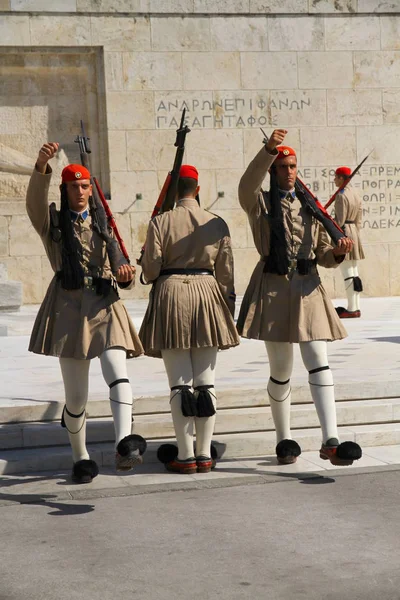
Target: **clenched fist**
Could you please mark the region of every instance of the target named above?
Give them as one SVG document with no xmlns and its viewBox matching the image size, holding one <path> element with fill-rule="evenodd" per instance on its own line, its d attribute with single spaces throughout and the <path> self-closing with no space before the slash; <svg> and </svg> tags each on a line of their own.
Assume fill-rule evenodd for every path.
<svg viewBox="0 0 400 600">
<path fill-rule="evenodd" d="M 47 162 L 55 156 L 58 151 L 59 147 L 59 143 L 55 142 L 50 142 L 43 144 L 40 150 L 38 156 L 36 163 L 36 169 L 40 172 L 44 174 L 46 171 Z"/>
<path fill-rule="evenodd" d="M 352 248 L 354 243 L 353 240 L 347 237 L 344 237 L 340 239 L 339 240 L 336 247 L 334 247 L 332 251 L 335 256 L 341 256 L 346 254 L 350 252 Z"/>
<path fill-rule="evenodd" d="M 265 147 L 269 154 L 270 153 L 274 153 L 275 150 L 277 146 L 281 145 L 287 133 L 287 129 L 277 129 L 272 132 L 272 133 Z"/>
</svg>

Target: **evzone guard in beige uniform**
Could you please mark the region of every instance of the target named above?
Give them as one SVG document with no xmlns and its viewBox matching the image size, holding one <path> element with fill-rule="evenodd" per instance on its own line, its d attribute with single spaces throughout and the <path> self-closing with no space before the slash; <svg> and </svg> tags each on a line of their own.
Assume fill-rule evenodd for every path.
<svg viewBox="0 0 400 600">
<path fill-rule="evenodd" d="M 227 225 L 221 218 L 201 208 L 198 201 L 198 172 L 194 166 L 182 165 L 180 172 L 176 207 L 155 217 L 150 223 L 141 262 L 143 278 L 153 284 L 148 307 L 139 333 L 146 355 L 163 359 L 169 381 L 171 410 L 178 448 L 167 444 L 160 447 L 158 456 L 169 471 L 179 473 L 208 472 L 216 465 L 210 449 L 216 416 L 215 370 L 218 349 L 226 349 L 239 344 L 239 338 L 233 321 L 235 302 L 233 264 L 230 235 Z M 193 427 L 196 432 L 196 450 L 194 450 Z"/>
<path fill-rule="evenodd" d="M 36 319 L 30 341 L 29 350 L 35 353 L 58 357 L 65 389 L 65 405 L 61 422 L 67 429 L 72 450 L 73 464 L 72 477 L 75 482 L 88 484 L 98 473 L 98 466 L 89 456 L 86 446 L 86 425 L 85 412 L 88 395 L 89 368 L 91 359 L 99 357 L 104 378 L 110 390 L 110 401 L 115 429 L 117 470 L 128 470 L 142 461 L 142 455 L 146 448 L 146 441 L 140 436 L 132 434 L 132 392 L 127 373 L 126 359 L 143 354 L 143 349 L 134 327 L 118 294 L 118 286 L 128 288 L 134 285 L 135 268 L 127 264 L 120 267 L 117 273 L 112 274 L 105 241 L 93 228 L 91 215 L 92 189 L 89 170 L 80 165 L 68 165 L 62 172 L 60 211 L 49 210 L 48 193 L 52 172 L 48 162 L 58 151 L 58 143 L 46 143 L 41 147 L 29 184 L 26 201 L 28 215 L 44 246 L 54 274 Z"/>
<path fill-rule="evenodd" d="M 339 444 L 332 373 L 328 365 L 327 342 L 344 338 L 346 333 L 320 280 L 317 265 L 327 268 L 337 268 L 351 248 L 353 242 L 344 236 L 336 246 L 332 248 L 325 230 L 308 212 L 296 194 L 297 161 L 295 151 L 288 146 L 281 146 L 287 130 L 275 130 L 266 144 L 249 165 L 240 181 L 239 190 L 239 201 L 249 220 L 255 244 L 260 256 L 244 296 L 237 325 L 239 333 L 246 338 L 259 339 L 265 342 L 270 364 L 268 394 L 277 437 L 276 451 L 278 462 L 282 464 L 294 463 L 301 452 L 299 444 L 291 438 L 290 413 L 291 393 L 290 380 L 293 364 L 293 343 L 299 343 L 303 362 L 309 373 L 310 389 L 322 430 L 321 459 L 329 459 L 334 465 L 348 465 L 361 456 L 361 448 L 351 441 Z M 269 170 L 271 175 L 270 192 L 264 192 L 261 185 Z"/>
<path fill-rule="evenodd" d="M 363 286 L 358 271 L 358 261 L 365 258 L 360 236 L 360 232 L 362 221 L 362 204 L 358 193 L 351 185 L 348 181 L 352 170 L 348 167 L 339 167 L 335 172 L 334 184 L 341 190 L 336 196 L 335 201 L 335 220 L 344 231 L 347 237 L 353 239 L 353 246 L 350 252 L 345 256 L 345 260 L 341 263 L 340 267 L 344 280 L 347 298 L 347 308 L 343 307 L 337 307 L 336 310 L 340 318 L 358 318 L 361 316 L 360 305 L 360 294 L 363 290 Z"/>
</svg>

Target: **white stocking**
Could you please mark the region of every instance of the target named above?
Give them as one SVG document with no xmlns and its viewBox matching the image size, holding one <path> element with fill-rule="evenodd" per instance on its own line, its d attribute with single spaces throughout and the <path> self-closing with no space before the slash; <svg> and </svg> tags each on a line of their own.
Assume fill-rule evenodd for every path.
<svg viewBox="0 0 400 600">
<path fill-rule="evenodd" d="M 66 408 L 64 411 L 64 420 L 67 430 L 72 450 L 73 460 L 74 463 L 81 460 L 89 459 L 89 455 L 86 448 L 86 433 L 85 412 L 88 396 L 88 387 L 90 360 L 80 360 L 68 358 L 60 358 L 59 360 L 64 384 Z"/>
<path fill-rule="evenodd" d="M 124 349 L 115 347 L 105 350 L 100 356 L 100 360 L 103 376 L 108 386 L 110 386 L 110 404 L 113 417 L 115 433 L 115 446 L 125 437 L 131 434 L 132 430 L 132 389 L 127 375 L 126 352 Z"/>
<path fill-rule="evenodd" d="M 194 456 L 193 432 L 194 417 L 186 417 L 182 414 L 181 403 L 181 393 L 177 390 L 171 390 L 170 398 L 171 412 L 178 448 L 178 460 L 185 460 Z M 169 381 L 170 388 L 183 385 L 192 385 L 193 375 L 190 350 L 178 349 L 161 350 L 162 356 Z"/>
<path fill-rule="evenodd" d="M 348 303 L 347 310 L 352 312 L 358 310 L 359 310 L 359 299 L 360 293 L 354 290 L 353 278 L 359 275 L 358 274 L 357 261 L 353 260 L 344 260 L 340 265 L 340 267 L 344 280 L 347 298 Z"/>
<path fill-rule="evenodd" d="M 327 349 L 327 341 L 300 342 L 300 349 L 304 365 L 309 372 L 309 381 L 311 394 L 315 405 L 322 432 L 323 441 L 324 443 L 331 438 L 338 438 L 334 389 L 332 373 L 328 366 Z"/>
<path fill-rule="evenodd" d="M 265 344 L 267 350 L 270 366 L 270 378 L 267 389 L 269 397 L 272 415 L 276 431 L 276 439 L 277 443 L 284 439 L 291 439 L 290 422 L 291 391 L 290 384 L 290 379 L 293 367 L 293 345 L 285 342 L 272 342 L 266 341 Z"/>
<path fill-rule="evenodd" d="M 208 390 L 212 398 L 215 411 L 216 409 L 216 395 L 214 386 L 215 380 L 215 371 L 218 347 L 207 347 L 205 348 L 195 348 L 191 349 L 191 354 L 193 370 L 193 385 L 195 389 L 195 396 L 197 386 L 212 386 Z M 196 441 L 196 456 L 210 457 L 210 448 L 215 426 L 216 414 L 209 417 L 195 417 Z"/>
</svg>

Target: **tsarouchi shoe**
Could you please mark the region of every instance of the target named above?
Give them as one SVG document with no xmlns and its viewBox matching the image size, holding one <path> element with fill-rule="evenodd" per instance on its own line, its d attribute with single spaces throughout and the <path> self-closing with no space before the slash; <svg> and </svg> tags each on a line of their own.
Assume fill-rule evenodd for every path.
<svg viewBox="0 0 400 600">
<path fill-rule="evenodd" d="M 167 471 L 180 474 L 192 474 L 197 472 L 197 468 L 196 459 L 192 457 L 185 460 L 181 460 L 177 459 L 177 458 L 169 462 L 165 463 L 165 467 Z"/>
<path fill-rule="evenodd" d="M 276 452 L 277 460 L 279 464 L 292 464 L 296 462 L 298 457 L 301 453 L 301 449 L 299 445 L 296 441 L 288 439 L 284 439 L 279 442 L 276 447 Z"/>
<path fill-rule="evenodd" d="M 135 466 L 143 463 L 143 459 L 142 456 L 146 450 L 147 446 L 145 439 L 141 436 L 136 434 L 132 434 L 122 439 L 118 444 L 116 450 L 117 450 L 115 459 L 116 471 L 126 471 L 131 470 Z"/>
<path fill-rule="evenodd" d="M 99 473 L 98 465 L 95 461 L 88 459 L 84 459 L 74 463 L 72 473 L 72 479 L 74 483 L 83 484 L 91 483 L 92 481 Z"/>
<path fill-rule="evenodd" d="M 350 311 L 343 307 L 336 307 L 336 311 L 339 317 L 342 318 L 360 318 L 361 314 L 360 310 Z"/>
<path fill-rule="evenodd" d="M 207 473 L 214 469 L 216 465 L 216 461 L 214 458 L 210 457 L 202 456 L 197 456 L 196 459 L 197 468 L 197 472 L 202 473 Z"/>
<path fill-rule="evenodd" d="M 324 460 L 330 460 L 331 464 L 338 466 L 350 466 L 354 460 L 359 460 L 362 456 L 362 451 L 360 446 L 356 443 L 349 441 L 344 442 L 340 444 L 336 438 L 331 438 L 322 444 L 320 451 L 320 458 Z"/>
</svg>

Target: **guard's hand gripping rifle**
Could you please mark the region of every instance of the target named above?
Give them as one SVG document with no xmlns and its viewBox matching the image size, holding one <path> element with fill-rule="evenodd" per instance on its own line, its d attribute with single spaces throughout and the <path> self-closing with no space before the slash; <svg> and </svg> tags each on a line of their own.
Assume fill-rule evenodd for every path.
<svg viewBox="0 0 400 600">
<path fill-rule="evenodd" d="M 328 213 L 318 200 L 301 180 L 296 176 L 295 187 L 295 191 L 297 196 L 310 214 L 321 223 L 335 244 L 336 245 L 340 239 L 346 237 L 342 230 Z M 268 144 L 268 138 L 263 130 L 261 129 L 264 136 L 263 143 Z"/>
<path fill-rule="evenodd" d="M 183 109 L 179 128 L 176 132 L 176 140 L 174 145 L 177 149 L 172 170 L 168 173 L 150 218 L 152 219 L 158 215 L 174 208 L 175 201 L 177 193 L 180 170 L 182 164 L 185 147 L 185 142 L 186 136 L 190 131 L 189 127 L 184 124 L 186 109 Z M 140 256 L 137 260 L 137 264 L 140 265 L 145 248 L 143 245 Z M 143 279 L 141 276 L 140 280 L 143 284 Z"/>
<path fill-rule="evenodd" d="M 107 252 L 113 274 L 116 275 L 120 267 L 125 264 L 130 264 L 130 259 L 123 241 L 118 230 L 115 220 L 97 179 L 91 175 L 92 193 L 92 199 L 89 203 L 89 207 L 93 228 L 106 243 Z M 90 171 L 89 156 L 91 150 L 89 142 L 90 138 L 86 137 L 82 119 L 81 122 L 81 134 L 76 137 L 75 142 L 79 144 L 81 164 Z M 114 232 L 115 238 L 111 235 L 111 230 Z"/>
</svg>

